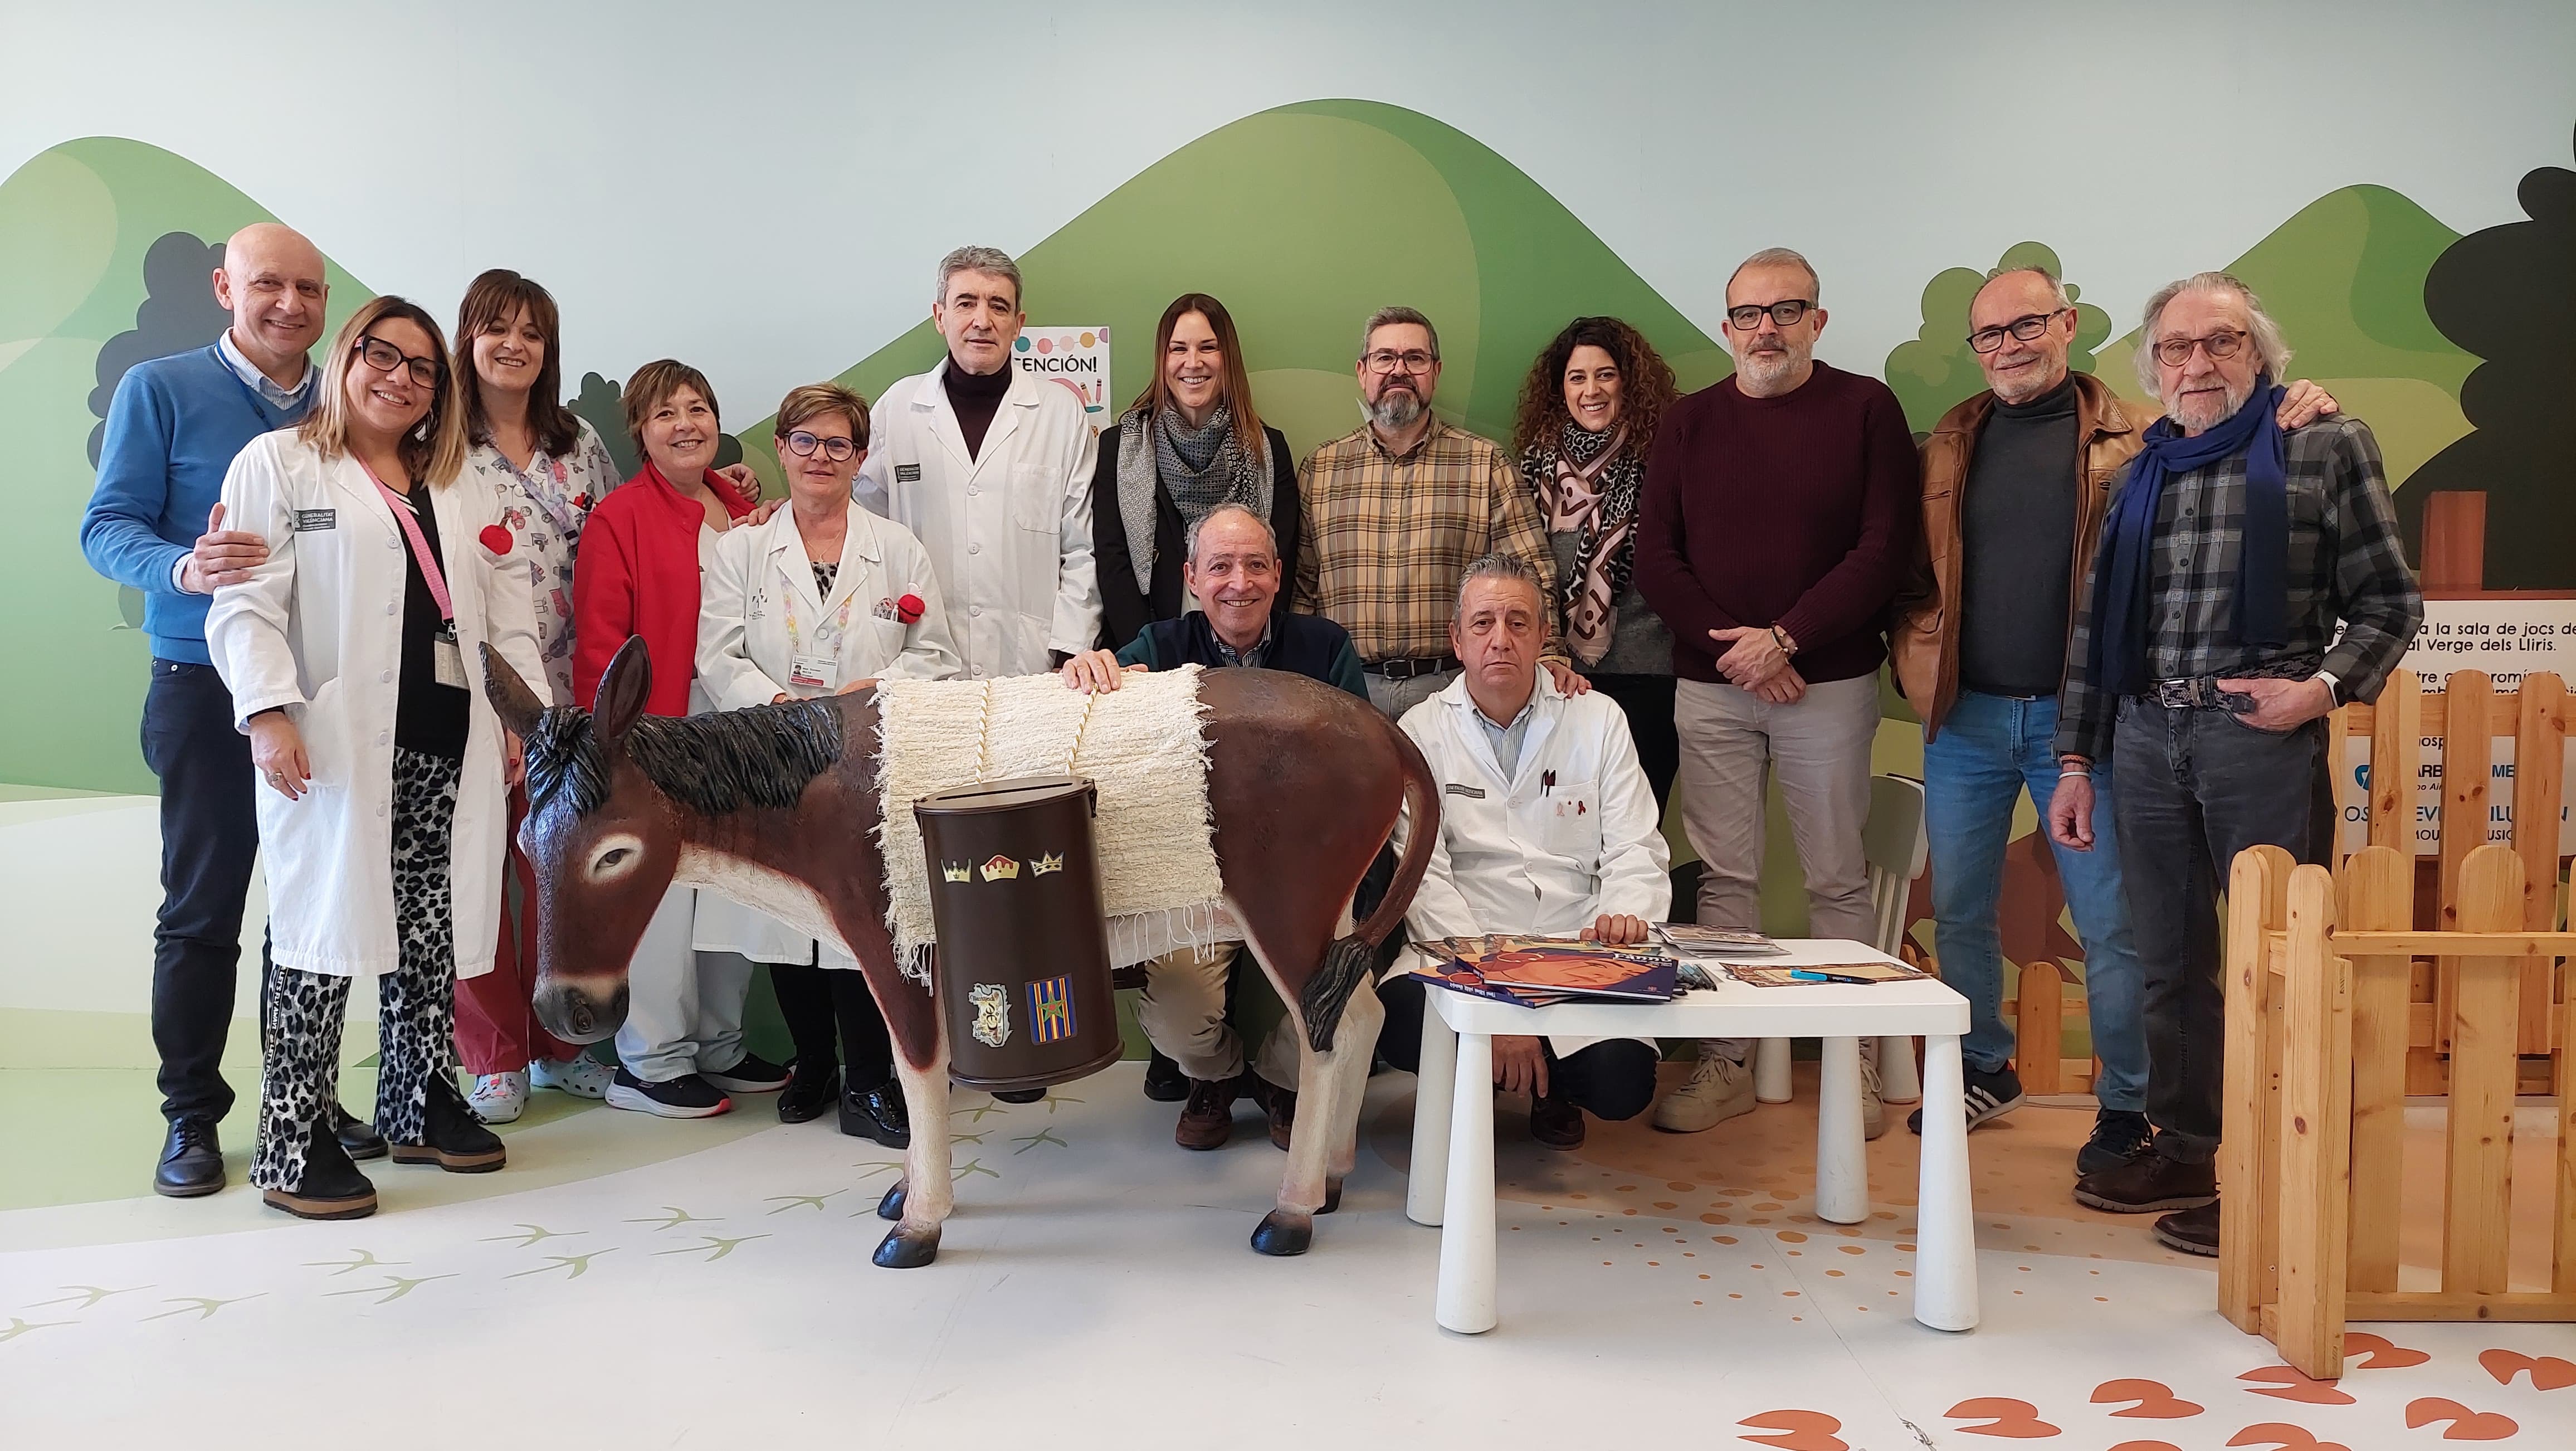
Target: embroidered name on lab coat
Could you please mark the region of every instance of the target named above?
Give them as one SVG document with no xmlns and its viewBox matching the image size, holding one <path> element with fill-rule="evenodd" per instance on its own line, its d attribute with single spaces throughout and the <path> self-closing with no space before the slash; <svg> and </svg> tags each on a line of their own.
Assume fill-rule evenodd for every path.
<svg viewBox="0 0 2576 1451">
<path fill-rule="evenodd" d="M 1459 783 L 1448 783 L 1444 788 L 1446 793 L 1479 800 L 1484 799 L 1487 794 L 1483 789 Z"/>
</svg>

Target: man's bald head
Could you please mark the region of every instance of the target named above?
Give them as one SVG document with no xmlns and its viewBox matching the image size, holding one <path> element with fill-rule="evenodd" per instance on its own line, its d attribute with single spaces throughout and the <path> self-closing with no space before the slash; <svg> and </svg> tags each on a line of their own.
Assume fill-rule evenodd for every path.
<svg viewBox="0 0 2576 1451">
<path fill-rule="evenodd" d="M 308 239 L 284 224 L 263 221 L 240 229 L 226 243 L 223 266 L 212 275 L 217 302 L 235 318 L 230 333 L 236 347 L 261 371 L 286 387 L 302 377 L 305 355 L 321 334 L 328 297 L 323 257 Z"/>
</svg>

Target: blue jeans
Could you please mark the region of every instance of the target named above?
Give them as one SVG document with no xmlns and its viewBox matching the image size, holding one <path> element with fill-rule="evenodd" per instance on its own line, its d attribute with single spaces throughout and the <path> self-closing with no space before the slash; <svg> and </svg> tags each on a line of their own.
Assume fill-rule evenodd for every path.
<svg viewBox="0 0 2576 1451">
<path fill-rule="evenodd" d="M 1971 1022 L 1962 1053 L 1968 1066 L 1991 1073 L 2003 1068 L 2016 1046 L 2013 1030 L 2001 1018 L 2002 979 L 1999 910 L 2013 812 L 2025 786 L 2041 816 L 2041 833 L 2059 770 L 2051 744 L 2059 719 L 2055 696 L 2023 699 L 1964 691 L 1925 750 L 1926 822 L 1932 859 L 1936 949 L 1943 978 L 1971 1003 Z M 2051 844 L 2061 884 L 2085 952 L 2084 975 L 2094 1050 L 2102 1066 L 2094 1088 L 2105 1110 L 2143 1112 L 2148 1064 L 2143 1023 L 2143 976 L 2122 885 L 2109 768 L 2095 769 L 2094 848 L 2081 853 Z"/>
</svg>

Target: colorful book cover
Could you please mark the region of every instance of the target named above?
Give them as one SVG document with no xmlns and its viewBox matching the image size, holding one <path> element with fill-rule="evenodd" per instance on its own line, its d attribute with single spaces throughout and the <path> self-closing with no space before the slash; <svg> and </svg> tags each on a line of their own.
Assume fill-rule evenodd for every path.
<svg viewBox="0 0 2576 1451">
<path fill-rule="evenodd" d="M 1571 939 L 1506 935 L 1444 938 L 1419 945 L 1441 960 L 1434 966 L 1418 969 L 1418 974 L 1449 989 L 1527 1006 L 1569 998 L 1662 1002 L 1670 1000 L 1675 990 L 1677 961 L 1652 945 L 1618 946 Z"/>
</svg>

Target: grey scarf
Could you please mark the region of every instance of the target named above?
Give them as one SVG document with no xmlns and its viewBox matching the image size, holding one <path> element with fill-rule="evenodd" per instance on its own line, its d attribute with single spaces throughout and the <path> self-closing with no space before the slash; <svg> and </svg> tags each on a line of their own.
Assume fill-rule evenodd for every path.
<svg viewBox="0 0 2576 1451">
<path fill-rule="evenodd" d="M 1191 429 L 1175 410 L 1164 409 L 1150 417 L 1144 408 L 1130 410 L 1119 419 L 1117 483 L 1120 513 L 1127 532 L 1132 563 L 1139 590 L 1150 590 L 1155 554 L 1156 494 L 1158 487 L 1172 499 L 1185 529 L 1219 503 L 1240 503 L 1268 521 L 1272 506 L 1273 466 L 1266 434 L 1256 455 L 1246 453 L 1235 438 L 1229 405 L 1220 402 L 1203 425 Z"/>
</svg>

